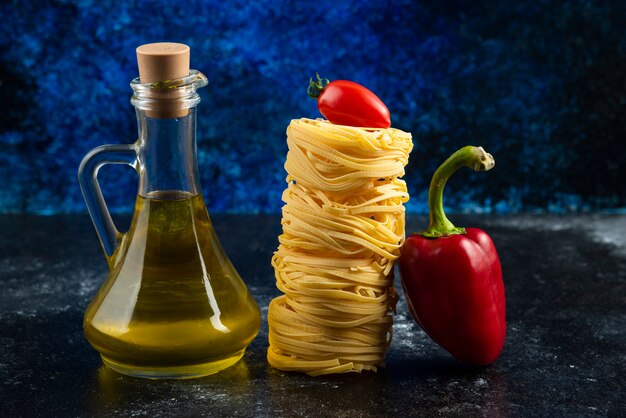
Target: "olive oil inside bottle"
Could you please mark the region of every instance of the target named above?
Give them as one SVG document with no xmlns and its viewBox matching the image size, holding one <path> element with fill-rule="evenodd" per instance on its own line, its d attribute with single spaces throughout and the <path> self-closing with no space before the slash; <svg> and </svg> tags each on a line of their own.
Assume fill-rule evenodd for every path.
<svg viewBox="0 0 626 418">
<path fill-rule="evenodd" d="M 224 253 L 215 233 L 201 195 L 177 191 L 160 191 L 138 196 L 132 223 L 112 263 L 113 267 L 105 283 L 86 311 L 84 326 L 87 339 L 101 354 L 105 363 L 119 372 L 145 377 L 167 377 L 180 378 L 211 374 L 235 363 L 258 332 L 260 321 L 259 309 L 236 271 Z"/>
</svg>

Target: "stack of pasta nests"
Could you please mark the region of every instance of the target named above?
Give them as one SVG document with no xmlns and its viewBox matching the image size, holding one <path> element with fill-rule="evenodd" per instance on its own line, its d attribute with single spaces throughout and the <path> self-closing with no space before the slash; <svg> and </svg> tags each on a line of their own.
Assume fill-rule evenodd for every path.
<svg viewBox="0 0 626 418">
<path fill-rule="evenodd" d="M 288 185 L 283 194 L 282 234 L 279 238 L 279 246 L 272 259 L 277 286 L 284 294 L 270 302 L 268 315 L 269 335 L 268 361 L 273 367 L 288 371 L 300 371 L 315 375 L 373 370 L 382 365 L 391 339 L 392 311 L 397 298 L 393 286 L 393 265 L 404 239 L 404 203 L 409 199 L 405 181 L 401 180 L 412 147 L 411 134 L 392 128 L 371 130 L 332 124 L 324 120 L 299 119 L 292 121 L 287 131 L 288 153 L 285 165 Z"/>
</svg>

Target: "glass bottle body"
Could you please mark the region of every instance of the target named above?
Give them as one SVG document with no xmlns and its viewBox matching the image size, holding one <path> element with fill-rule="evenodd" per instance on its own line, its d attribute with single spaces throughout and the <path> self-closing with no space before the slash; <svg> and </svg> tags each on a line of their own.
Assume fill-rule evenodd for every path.
<svg viewBox="0 0 626 418">
<path fill-rule="evenodd" d="M 88 186 L 82 187 L 109 262 L 110 274 L 85 313 L 84 330 L 89 343 L 100 353 L 105 364 L 119 372 L 134 376 L 156 378 L 186 378 L 212 374 L 235 363 L 258 332 L 260 321 L 259 309 L 242 280 L 224 252 L 215 233 L 200 191 L 197 172 L 195 134 L 195 110 L 192 106 L 176 118 L 161 118 L 138 106 L 139 140 L 130 147 L 127 163 L 133 165 L 139 174 L 139 187 L 133 219 L 128 232 L 122 235 L 114 229 L 113 236 L 108 235 L 107 213 L 100 227 L 91 207 L 99 208 L 97 203 L 90 206 Z M 81 165 L 82 176 L 89 180 L 89 175 Z"/>
</svg>

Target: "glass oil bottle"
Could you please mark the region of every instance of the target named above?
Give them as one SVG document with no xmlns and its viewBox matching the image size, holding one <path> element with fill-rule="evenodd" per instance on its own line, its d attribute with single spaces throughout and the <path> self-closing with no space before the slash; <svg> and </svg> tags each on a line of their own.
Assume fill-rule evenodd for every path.
<svg viewBox="0 0 626 418">
<path fill-rule="evenodd" d="M 104 363 L 113 370 L 128 375 L 151 378 L 189 378 L 213 374 L 237 362 L 259 330 L 260 320 L 259 308 L 220 245 L 202 197 L 196 158 L 196 107 L 200 100 L 196 89 L 207 85 L 207 78 L 198 71 L 189 70 L 189 48 L 183 44 L 160 43 L 143 45 L 137 49 L 140 76 L 131 83 L 134 93 L 131 102 L 136 108 L 140 138 L 132 145 L 103 145 L 86 154 L 79 169 L 79 181 L 91 216 L 105 252 L 110 272 L 103 285 L 86 310 L 83 330 L 89 343 L 100 353 Z M 129 164 L 139 173 L 139 185 L 134 214 L 129 231 L 123 234 L 117 230 L 106 207 L 97 179 L 97 172 L 104 164 Z"/>
</svg>

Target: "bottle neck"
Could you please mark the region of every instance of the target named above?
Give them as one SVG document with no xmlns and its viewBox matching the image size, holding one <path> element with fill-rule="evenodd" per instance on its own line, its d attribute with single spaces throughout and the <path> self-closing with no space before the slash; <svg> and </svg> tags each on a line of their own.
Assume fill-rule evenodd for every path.
<svg viewBox="0 0 626 418">
<path fill-rule="evenodd" d="M 148 110 L 136 109 L 139 130 L 138 149 L 139 179 L 139 194 L 145 197 L 157 194 L 164 194 L 169 195 L 179 193 L 195 195 L 201 193 L 197 163 L 196 136 L 196 107 L 190 107 L 186 115 L 178 118 L 154 118 Z"/>
</svg>

